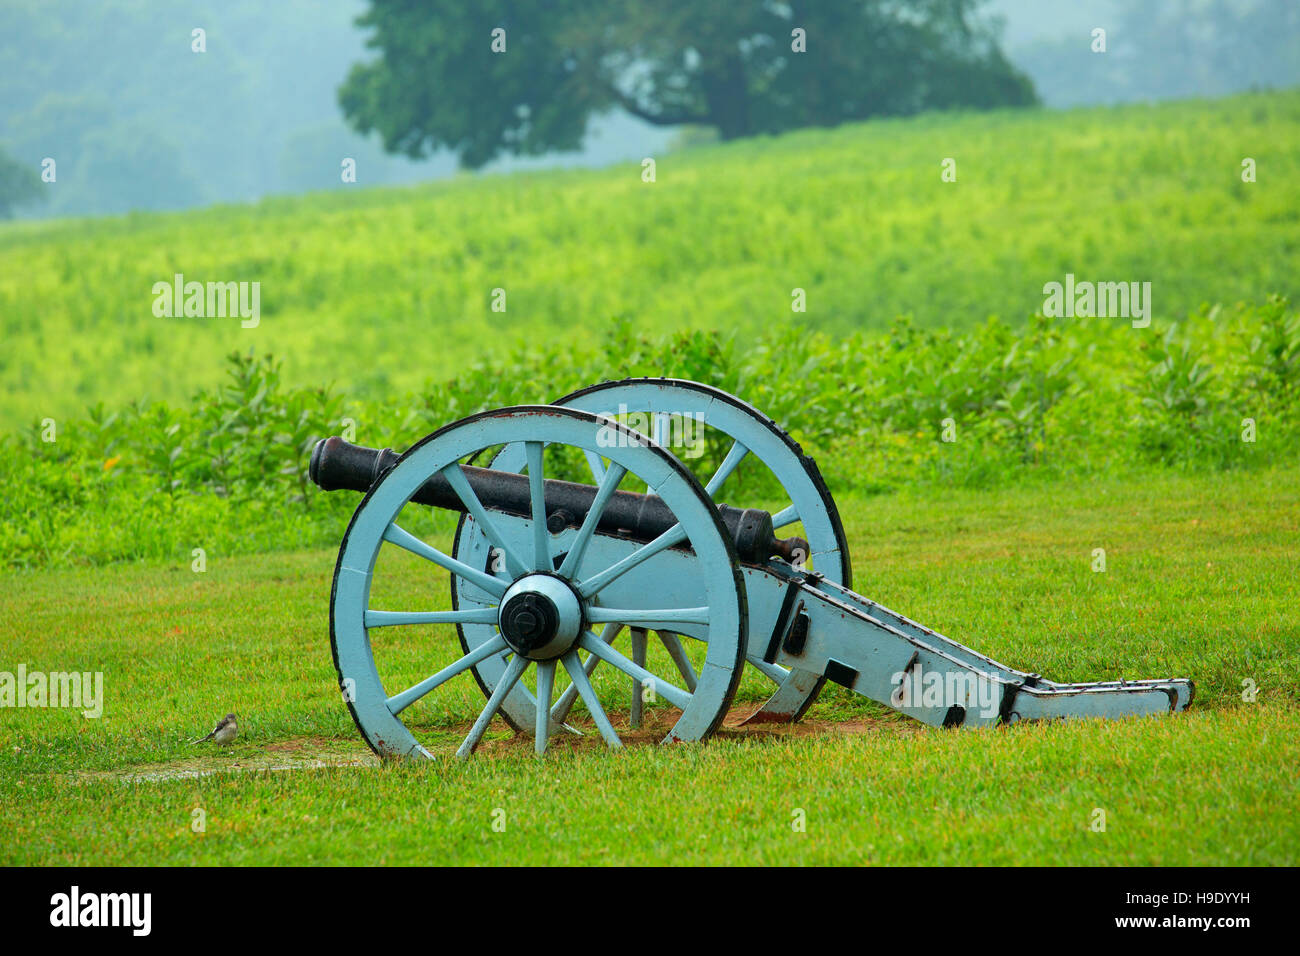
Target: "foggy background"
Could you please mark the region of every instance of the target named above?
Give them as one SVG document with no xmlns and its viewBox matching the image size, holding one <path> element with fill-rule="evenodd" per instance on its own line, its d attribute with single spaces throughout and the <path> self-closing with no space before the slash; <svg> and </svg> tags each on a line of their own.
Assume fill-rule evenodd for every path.
<svg viewBox="0 0 1300 956">
<path fill-rule="evenodd" d="M 174 209 L 341 187 L 338 164 L 344 156 L 356 159 L 358 185 L 400 184 L 457 174 L 457 159 L 447 152 L 419 162 L 384 154 L 375 137 L 363 138 L 347 128 L 336 95 L 352 64 L 373 57 L 353 19 L 365 9 L 363 1 L 225 0 L 160 3 L 147 0 L 7 0 L 0 7 L 0 154 L 36 171 L 45 156 L 57 159 L 59 188 L 42 201 L 13 210 L 18 217 L 97 215 L 140 209 Z M 1300 84 L 1300 38 L 1292 0 L 995 0 L 985 10 L 1003 19 L 1002 45 L 1011 62 L 1028 75 L 1044 105 L 1053 108 L 1226 94 L 1252 88 L 1276 88 Z M 605 164 L 639 158 L 710 137 L 706 131 L 657 127 L 615 111 L 592 121 L 582 151 L 492 161 L 484 172 Z M 1108 52 L 1103 56 L 1090 52 L 1090 31 L 1099 25 L 1107 30 Z M 190 29 L 207 30 L 207 53 L 190 52 Z"/>
</svg>

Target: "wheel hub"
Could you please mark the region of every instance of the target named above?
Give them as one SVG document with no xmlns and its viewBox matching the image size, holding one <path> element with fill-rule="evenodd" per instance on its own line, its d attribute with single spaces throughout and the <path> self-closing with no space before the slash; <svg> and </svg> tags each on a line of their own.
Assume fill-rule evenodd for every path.
<svg viewBox="0 0 1300 956">
<path fill-rule="evenodd" d="M 538 573 L 526 575 L 515 581 L 503 596 L 498 617 L 498 626 L 505 641 L 516 653 L 533 660 L 551 660 L 567 652 L 576 642 L 582 631 L 582 614 L 580 601 L 574 591 L 561 579 L 553 575 Z"/>
</svg>

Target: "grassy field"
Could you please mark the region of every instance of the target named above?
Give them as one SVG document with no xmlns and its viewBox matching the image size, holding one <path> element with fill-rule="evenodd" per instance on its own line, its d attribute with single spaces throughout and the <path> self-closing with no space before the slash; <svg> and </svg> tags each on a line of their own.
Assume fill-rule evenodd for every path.
<svg viewBox="0 0 1300 956">
<path fill-rule="evenodd" d="M 1198 681 L 1193 710 L 1172 717 L 948 732 L 925 729 L 832 686 L 800 729 L 724 730 L 705 746 L 634 746 L 612 755 L 591 735 L 538 761 L 498 720 L 484 749 L 470 761 L 373 767 L 339 699 L 328 649 L 327 601 L 333 553 L 312 551 L 217 560 L 202 575 L 179 563 L 0 574 L 0 659 L 39 670 L 103 670 L 107 704 L 97 721 L 57 709 L 0 709 L 0 829 L 7 833 L 0 863 L 299 863 L 1017 863 L 1294 865 L 1300 857 L 1300 800 L 1294 768 L 1300 758 L 1300 553 L 1300 472 L 1294 468 L 1194 477 L 1155 473 L 1139 478 L 931 496 L 849 497 L 842 501 L 859 590 L 1003 661 L 1063 680 L 1179 675 Z M 478 690 L 467 680 L 431 697 L 425 721 L 433 749 L 447 755 L 482 703 Z M 230 707 L 238 712 L 245 733 L 226 753 L 185 746 Z M 451 632 L 441 629 L 427 644 L 432 658 L 451 653 Z M 1096 547 L 1107 549 L 1107 571 L 1090 570 Z M 1241 699 L 1246 678 L 1260 689 L 1253 703 Z M 1106 811 L 1105 832 L 1090 829 L 1097 808 Z M 193 832 L 194 810 L 203 810 L 204 832 Z M 806 832 L 791 828 L 803 810 Z"/>
<path fill-rule="evenodd" d="M 899 313 L 930 327 L 970 328 L 994 313 L 1017 323 L 1043 305 L 1043 285 L 1071 273 L 1090 281 L 1151 281 L 1156 318 L 1178 320 L 1202 304 L 1300 292 L 1300 91 L 1196 102 L 1053 113 L 1026 111 L 875 122 L 659 155 L 655 183 L 642 183 L 640 163 L 604 170 L 453 180 L 423 187 L 334 193 L 184 214 L 0 225 L 0 420 L 13 428 L 47 417 L 62 420 L 101 400 L 113 408 L 143 396 L 178 401 L 222 379 L 224 355 L 236 348 L 276 354 L 293 382 L 335 383 L 354 396 L 374 398 L 423 385 L 513 344 L 585 340 L 622 315 L 642 330 L 812 328 L 834 332 L 883 328 Z M 156 318 L 152 286 L 178 273 L 191 280 L 261 282 L 261 322 L 251 330 L 234 318 Z M 1247 156 L 1257 162 L 1257 183 L 1242 183 L 1241 164 Z M 806 290 L 807 313 L 791 313 L 793 288 Z M 941 162 L 957 162 L 957 182 L 941 181 Z M 493 289 L 505 289 L 506 312 L 491 312 Z"/>
<path fill-rule="evenodd" d="M 102 715 L 55 707 L 0 707 L 0 864 L 467 863 L 1296 864 L 1300 859 L 1300 457 L 1300 90 L 1148 107 L 916 117 L 666 153 L 651 184 L 631 168 L 453 180 L 418 188 L 331 193 L 185 214 L 0 225 L 0 685 L 17 670 L 102 673 Z M 341 432 L 363 444 L 398 447 L 481 408 L 547 400 L 625 374 L 693 378 L 741 396 L 780 422 L 821 465 L 848 529 L 855 589 L 1003 662 L 1062 681 L 1187 676 L 1198 684 L 1189 712 L 1147 720 L 932 731 L 832 685 L 800 726 L 738 727 L 768 686 L 747 673 L 732 720 L 707 746 L 651 747 L 673 716 L 663 703 L 623 753 L 606 752 L 580 703 L 572 720 L 587 733 L 561 739 L 542 762 L 498 720 L 474 760 L 380 766 L 364 747 L 339 696 L 327 635 L 330 573 L 355 498 L 312 488 L 306 458 L 317 438 Z M 151 286 L 179 272 L 192 280 L 261 282 L 261 320 L 155 318 Z M 1043 285 L 1070 273 L 1085 281 L 1152 282 L 1153 319 L 1043 317 Z M 476 685 L 462 677 L 406 712 L 429 749 L 449 756 L 484 703 Z M 392 644 L 391 682 L 423 677 L 459 654 L 450 628 L 429 625 Z M 389 593 L 447 606 L 447 583 L 415 559 L 385 567 Z M 774 490 L 751 455 L 726 486 L 730 505 L 765 507 Z M 232 709 L 243 731 L 230 750 L 186 746 Z M 606 669 L 595 675 L 623 732 L 630 689 Z M 712 442 L 692 467 L 707 476 L 730 444 Z M 455 517 L 440 512 L 426 532 L 446 548 Z M 791 312 L 791 289 L 807 291 L 807 313 Z M 1245 157 L 1257 161 L 1257 183 L 1240 179 Z M 957 182 L 940 179 L 944 158 L 957 160 Z M 490 311 L 495 288 L 506 289 L 506 312 Z"/>
</svg>

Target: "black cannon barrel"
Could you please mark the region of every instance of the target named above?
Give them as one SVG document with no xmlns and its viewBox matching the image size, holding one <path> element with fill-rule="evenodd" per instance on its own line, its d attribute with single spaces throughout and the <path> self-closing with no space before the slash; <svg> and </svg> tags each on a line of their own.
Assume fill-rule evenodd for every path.
<svg viewBox="0 0 1300 956">
<path fill-rule="evenodd" d="M 391 449 L 375 449 L 352 444 L 336 436 L 319 441 L 312 450 L 309 468 L 310 479 L 325 491 L 344 489 L 365 492 L 401 457 Z M 769 512 L 756 509 L 740 509 L 719 503 L 717 509 L 742 561 L 759 562 L 776 555 L 792 563 L 808 554 L 807 542 L 799 538 L 777 539 Z M 609 498 L 596 529 L 643 542 L 650 542 L 679 523 L 671 510 L 658 496 L 618 490 Z M 531 493 L 527 475 L 471 466 L 461 465 L 470 485 L 486 509 L 524 517 L 531 516 Z M 552 533 L 582 525 L 598 491 L 595 486 L 547 478 L 543 489 L 548 528 Z M 436 474 L 425 482 L 410 499 L 415 502 L 464 513 L 465 505 L 443 474 Z"/>
</svg>

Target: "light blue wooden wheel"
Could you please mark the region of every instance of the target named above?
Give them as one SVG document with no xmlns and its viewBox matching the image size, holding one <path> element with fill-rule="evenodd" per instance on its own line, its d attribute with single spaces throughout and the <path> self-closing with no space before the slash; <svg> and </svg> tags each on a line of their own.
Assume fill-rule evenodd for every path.
<svg viewBox="0 0 1300 956">
<path fill-rule="evenodd" d="M 838 510 L 815 463 L 779 424 L 746 402 L 722 390 L 696 382 L 664 378 L 633 378 L 606 382 L 571 393 L 553 403 L 609 417 L 638 412 L 647 419 L 643 433 L 675 452 L 674 437 L 680 438 L 686 415 L 731 439 L 729 451 L 716 471 L 696 474 L 714 500 L 738 507 L 750 506 L 731 478 L 736 468 L 747 458 L 757 459 L 775 477 L 788 503 L 774 512 L 774 525 L 778 534 L 800 521 L 809 544 L 809 563 L 816 572 L 836 584 L 852 587 L 852 572 L 845 533 Z M 798 669 L 790 670 L 762 661 L 761 636 L 769 632 L 775 622 L 751 621 L 751 632 L 760 635 L 750 649 L 747 660 L 773 685 L 773 692 L 749 720 L 783 722 L 800 718 L 816 699 L 824 683 L 823 675 Z M 534 708 L 523 692 L 509 694 L 501 711 L 513 725 L 523 727 Z M 506 446 L 489 463 L 493 469 L 523 472 L 526 462 L 522 446 Z M 467 515 L 457 536 L 456 555 L 470 564 L 483 561 L 464 529 L 472 527 L 473 519 Z M 503 672 L 493 661 L 476 668 L 475 676 L 486 694 L 490 694 Z M 587 455 L 593 481 L 597 481 L 604 467 L 597 455 Z M 632 652 L 639 650 L 635 633 L 632 638 Z M 470 624 L 459 629 L 464 633 L 476 629 Z M 682 458 L 684 465 L 691 467 L 691 458 Z M 471 544 L 462 547 L 462 535 Z M 689 678 L 688 666 L 680 676 Z"/>
<path fill-rule="evenodd" d="M 545 406 L 518 406 L 473 416 L 443 428 L 415 444 L 366 494 L 348 526 L 336 565 L 331 602 L 331 639 L 340 685 L 355 722 L 370 747 L 383 757 L 433 757 L 402 721 L 402 715 L 443 684 L 479 665 L 498 664 L 501 677 L 456 754 L 470 755 L 509 694 L 527 690 L 520 679 L 535 669 L 535 688 L 527 727 L 535 734 L 537 753 L 543 752 L 551 733 L 556 670 L 563 667 L 605 741 L 614 748 L 622 744 L 583 668 L 579 649 L 636 679 L 654 682 L 656 692 L 681 712 L 664 741 L 704 740 L 719 726 L 733 698 L 746 648 L 747 623 L 743 581 L 733 548 L 703 487 L 679 461 L 635 432 L 617 426 L 617 447 L 601 447 L 597 437 L 612 426 L 583 411 Z M 476 531 L 491 541 L 505 558 L 492 573 L 467 564 L 425 542 L 397 523 L 404 506 L 426 480 L 442 474 L 475 518 Z M 476 639 L 456 661 L 408 687 L 387 687 L 370 641 L 371 630 L 428 624 L 469 625 Z M 542 481 L 546 446 L 567 446 L 603 454 L 610 462 L 590 512 L 577 529 L 567 531 L 564 554 L 556 554 L 556 539 L 547 533 Z M 707 656 L 692 690 L 645 670 L 601 639 L 619 627 L 670 627 L 674 622 L 708 630 Z M 454 592 L 472 598 L 472 606 L 453 609 L 375 609 L 369 606 L 377 556 L 384 546 L 401 548 L 429 561 L 429 573 L 450 572 Z M 627 474 L 641 479 L 668 507 L 680 524 L 648 544 L 628 544 L 611 565 L 597 560 L 595 527 L 605 503 Z M 527 518 L 486 510 L 459 465 L 482 450 L 516 442 L 527 457 L 533 513 Z M 631 601 L 619 581 L 671 549 L 674 574 L 665 576 L 659 587 Z M 549 605 L 545 637 L 522 642 L 515 607 Z M 678 594 L 691 597 L 690 605 L 673 601 Z M 611 594 L 624 598 L 617 606 L 609 602 Z"/>
</svg>

